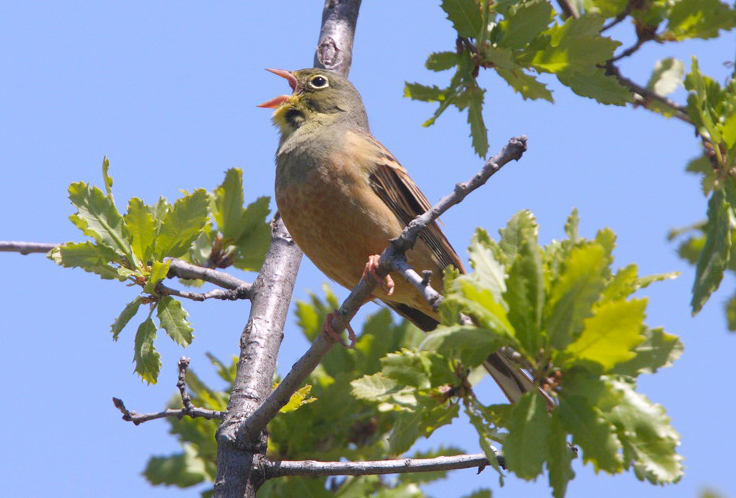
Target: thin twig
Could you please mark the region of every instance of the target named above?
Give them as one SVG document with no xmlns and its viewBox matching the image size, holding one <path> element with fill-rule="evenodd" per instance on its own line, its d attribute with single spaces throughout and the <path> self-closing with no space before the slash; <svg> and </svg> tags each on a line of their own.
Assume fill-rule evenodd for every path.
<svg viewBox="0 0 736 498">
<path fill-rule="evenodd" d="M 240 292 L 247 292 L 250 298 L 252 284 L 231 275 L 225 272 L 192 264 L 178 259 L 170 259 L 169 277 L 175 277 L 189 279 L 199 279 L 216 285 L 223 288 Z"/>
<path fill-rule="evenodd" d="M 490 464 L 485 454 L 479 454 L 444 456 L 424 459 L 410 458 L 388 460 L 353 462 L 327 462 L 310 460 L 298 461 L 261 461 L 260 465 L 264 472 L 266 478 L 270 478 L 286 476 L 301 476 L 370 475 L 443 471 L 478 467 L 478 473 Z M 496 458 L 500 466 L 504 466 L 504 457 L 498 454 Z"/>
<path fill-rule="evenodd" d="M 196 301 L 203 301 L 208 299 L 229 300 L 231 301 L 245 299 L 250 299 L 250 294 L 251 286 L 249 285 L 230 290 L 216 289 L 203 293 L 177 290 L 167 286 L 160 282 L 156 286 L 157 292 L 165 295 L 169 295 Z"/>
<path fill-rule="evenodd" d="M 518 160 L 526 149 L 526 137 L 522 136 L 511 139 L 501 152 L 487 161 L 480 172 L 466 182 L 457 184 L 453 192 L 443 198 L 431 209 L 413 220 L 404 230 L 400 236 L 392 240 L 381 256 L 378 271 L 379 276 L 385 276 L 391 271 L 399 271 L 403 274 L 409 274 L 404 253 L 413 247 L 420 232 L 451 207 L 460 202 L 471 192 L 481 186 L 499 169 L 512 160 Z M 250 437 L 256 436 L 290 399 L 292 394 L 300 387 L 335 342 L 320 334 L 306 353 L 294 364 L 289 372 L 269 396 L 246 421 L 243 430 Z M 358 310 L 370 297 L 377 284 L 374 278 L 364 276 L 352 290 L 335 314 L 330 326 L 337 334 L 341 333 Z M 429 287 L 429 283 L 419 276 L 420 285 Z"/>
<path fill-rule="evenodd" d="M 570 1 L 571 0 L 558 0 L 558 4 L 566 17 L 571 17 L 577 19 L 579 16 L 579 14 Z"/>
<path fill-rule="evenodd" d="M 608 63 L 610 64 L 618 61 L 626 57 L 630 56 L 638 50 L 646 41 L 650 41 L 652 38 L 646 38 L 641 36 L 637 39 L 636 43 L 621 53 L 609 59 Z"/>
<path fill-rule="evenodd" d="M 16 252 L 25 255 L 33 253 L 46 253 L 58 246 L 60 244 L 11 241 L 0 241 L 0 252 Z"/>
<path fill-rule="evenodd" d="M 123 413 L 123 420 L 132 422 L 136 425 L 153 420 L 170 417 L 176 417 L 180 419 L 186 415 L 192 418 L 219 419 L 223 419 L 224 412 L 197 407 L 192 402 L 186 388 L 186 374 L 190 359 L 186 357 L 181 357 L 178 363 L 178 375 L 177 386 L 182 400 L 183 408 L 177 409 L 168 409 L 158 412 L 141 414 L 127 409 L 121 399 L 113 397 L 112 399 L 115 407 Z"/>
<path fill-rule="evenodd" d="M 627 4 L 622 12 L 616 16 L 617 17 L 601 28 L 601 33 L 605 32 L 621 22 L 631 13 L 633 6 L 633 2 L 630 0 Z"/>
</svg>

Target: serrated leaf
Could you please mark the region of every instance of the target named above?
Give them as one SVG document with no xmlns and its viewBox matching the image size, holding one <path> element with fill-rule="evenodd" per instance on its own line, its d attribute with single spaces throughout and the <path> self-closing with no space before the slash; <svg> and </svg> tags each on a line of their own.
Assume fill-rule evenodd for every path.
<svg viewBox="0 0 736 498">
<path fill-rule="evenodd" d="M 604 273 L 608 268 L 604 248 L 598 243 L 589 243 L 585 246 L 573 248 L 566 262 L 566 266 L 559 279 L 550 290 L 547 309 L 547 330 L 552 346 L 559 350 L 563 349 L 579 335 L 583 328 L 583 320 L 592 314 L 592 305 L 599 297 L 604 287 Z"/>
<path fill-rule="evenodd" d="M 124 216 L 124 222 L 127 232 L 130 236 L 132 250 L 136 257 L 143 262 L 147 262 L 150 258 L 153 251 L 156 233 L 156 223 L 151 212 L 151 208 L 145 205 L 141 199 L 135 198 L 131 198 L 129 202 L 127 212 Z"/>
<path fill-rule="evenodd" d="M 478 36 L 482 27 L 482 21 L 481 14 L 478 3 L 474 0 L 442 0 L 441 7 L 446 13 L 448 18 L 452 23 L 459 36 L 469 37 L 473 38 Z"/>
<path fill-rule="evenodd" d="M 617 435 L 613 424 L 602 416 L 601 405 L 608 407 L 615 405 L 621 395 L 615 392 L 611 392 L 609 388 L 599 377 L 575 375 L 568 373 L 561 388 L 559 395 L 560 402 L 554 413 L 566 431 L 572 435 L 574 443 L 583 450 L 583 461 L 592 462 L 596 470 L 603 470 L 609 473 L 619 473 L 623 467 L 623 459 L 620 453 L 622 447 Z"/>
<path fill-rule="evenodd" d="M 427 353 L 404 350 L 397 353 L 390 353 L 381 359 L 383 375 L 395 380 L 400 384 L 406 386 L 410 386 L 419 389 L 426 389 L 430 388 L 430 373 L 431 363 Z"/>
<path fill-rule="evenodd" d="M 465 92 L 466 95 L 473 95 L 468 100 L 468 122 L 470 126 L 473 147 L 477 155 L 484 158 L 489 148 L 487 131 L 482 114 L 484 91 L 477 87 L 473 87 Z"/>
<path fill-rule="evenodd" d="M 164 328 L 171 339 L 181 346 L 185 347 L 191 343 L 193 338 L 192 332 L 193 330 L 187 319 L 188 314 L 182 307 L 180 302 L 170 296 L 165 296 L 159 302 L 157 308 L 157 316 L 160 321 L 161 327 Z"/>
<path fill-rule="evenodd" d="M 472 326 L 453 325 L 449 326 L 441 326 L 427 334 L 426 338 L 419 346 L 421 350 L 434 351 L 446 357 L 458 360 L 467 367 L 479 365 L 493 352 L 503 345 L 502 338 L 491 330 Z"/>
<path fill-rule="evenodd" d="M 542 449 L 546 447 L 550 436 L 551 426 L 551 419 L 547 412 L 547 406 L 542 396 L 535 392 L 528 392 L 523 395 L 520 400 L 514 403 L 508 426 L 509 433 L 505 440 L 503 448 L 506 459 L 507 468 L 523 479 L 528 480 L 536 478 L 542 471 L 547 455 Z"/>
<path fill-rule="evenodd" d="M 684 73 L 684 63 L 677 59 L 669 58 L 656 61 L 655 66 L 646 88 L 658 95 L 665 96 L 673 92 L 680 86 L 682 86 L 682 80 Z"/>
<path fill-rule="evenodd" d="M 475 272 L 472 277 L 477 279 L 481 286 L 489 290 L 497 302 L 503 302 L 503 294 L 506 290 L 505 283 L 505 269 L 496 256 L 497 249 L 489 235 L 483 229 L 476 229 L 468 250 L 471 265 Z"/>
<path fill-rule="evenodd" d="M 644 340 L 633 349 L 634 357 L 630 360 L 612 367 L 612 373 L 626 376 L 635 377 L 643 373 L 654 373 L 660 368 L 668 367 L 682 354 L 684 346 L 677 336 L 667 333 L 661 328 L 650 329 L 645 327 L 642 332 Z"/>
<path fill-rule="evenodd" d="M 72 268 L 73 267 L 79 267 L 86 271 L 97 274 L 104 279 L 116 279 L 122 281 L 126 279 L 118 273 L 117 269 L 109 264 L 111 262 L 120 263 L 120 257 L 117 253 L 108 247 L 103 245 L 96 245 L 88 241 L 81 243 L 66 243 L 52 250 L 49 254 L 49 258 L 61 266 Z"/>
<path fill-rule="evenodd" d="M 242 170 L 238 168 L 230 168 L 226 173 L 223 183 L 214 190 L 216 207 L 214 215 L 218 230 L 222 233 L 225 239 L 236 240 L 240 237 L 243 228 L 241 222 L 243 211 L 244 197 L 242 177 Z"/>
<path fill-rule="evenodd" d="M 102 169 L 103 179 L 106 191 L 107 196 L 112 200 L 113 199 L 112 194 L 113 179 L 109 174 L 109 170 L 110 164 L 108 159 L 106 156 L 103 158 Z"/>
<path fill-rule="evenodd" d="M 682 457 L 675 452 L 680 443 L 680 436 L 672 427 L 664 409 L 661 405 L 651 403 L 645 396 L 634 391 L 633 386 L 627 383 L 613 380 L 609 382 L 610 386 L 620 394 L 620 401 L 604 415 L 616 425 L 619 437 L 623 447 L 624 460 L 627 466 L 633 464 L 636 475 L 641 480 L 645 479 L 654 484 L 676 483 L 683 475 Z"/>
<path fill-rule="evenodd" d="M 233 264 L 237 268 L 246 271 L 259 271 L 265 259 L 271 242 L 271 229 L 266 219 L 270 212 L 270 197 L 260 197 L 247 206 L 240 219 L 241 231 L 240 238 L 234 241 L 238 248 L 238 256 Z"/>
<path fill-rule="evenodd" d="M 170 267 L 171 261 L 168 260 L 164 262 L 158 261 L 154 261 L 149 275 L 144 287 L 144 292 L 151 294 L 155 294 L 157 284 L 162 281 L 167 277 Z"/>
<path fill-rule="evenodd" d="M 70 220 L 88 236 L 124 256 L 132 260 L 132 249 L 128 241 L 122 217 L 115 206 L 111 197 L 105 196 L 100 189 L 80 182 L 71 184 L 69 188 L 69 198 L 79 211 L 75 214 L 70 216 Z"/>
<path fill-rule="evenodd" d="M 704 230 L 706 238 L 705 243 L 697 261 L 696 270 L 696 276 L 692 291 L 693 295 L 691 302 L 693 316 L 697 314 L 710 296 L 719 286 L 729 261 L 731 240 L 729 214 L 730 205 L 726 202 L 723 190 L 714 190 L 708 204 L 708 220 Z"/>
<path fill-rule="evenodd" d="M 317 400 L 316 398 L 310 397 L 310 393 L 312 386 L 307 384 L 292 394 L 289 400 L 289 402 L 280 409 L 280 413 L 286 413 L 294 411 L 306 404 L 311 403 Z"/>
<path fill-rule="evenodd" d="M 111 331 L 113 335 L 113 340 L 117 341 L 119 334 L 127 324 L 136 314 L 142 301 L 141 297 L 137 296 L 134 300 L 127 304 L 126 306 L 111 326 Z"/>
<path fill-rule="evenodd" d="M 506 11 L 504 20 L 499 23 L 500 27 L 503 31 L 503 35 L 499 43 L 504 47 L 508 47 L 514 49 L 519 49 L 524 47 L 542 31 L 545 30 L 554 17 L 554 10 L 548 1 L 539 0 L 537 1 L 529 1 L 513 5 Z"/>
<path fill-rule="evenodd" d="M 577 208 L 573 208 L 565 223 L 564 228 L 565 233 L 569 238 L 572 242 L 576 242 L 580 240 L 579 230 L 579 226 L 580 220 Z"/>
<path fill-rule="evenodd" d="M 521 210 L 514 214 L 503 229 L 498 229 L 501 236 L 499 246 L 505 255 L 505 259 L 507 266 L 511 267 L 514 263 L 521 250 L 523 245 L 528 242 L 537 240 L 538 226 L 534 215 L 528 210 Z"/>
<path fill-rule="evenodd" d="M 148 481 L 153 485 L 159 485 L 176 486 L 180 488 L 187 488 L 208 480 L 204 462 L 196 455 L 196 451 L 191 444 L 183 443 L 184 452 L 178 453 L 163 457 L 150 457 L 143 474 Z"/>
<path fill-rule="evenodd" d="M 574 453 L 567 443 L 567 435 L 562 426 L 558 417 L 553 417 L 547 443 L 549 450 L 549 456 L 547 460 L 549 483 L 552 490 L 552 494 L 554 498 L 564 498 L 568 483 L 576 476 L 571 465 Z"/>
<path fill-rule="evenodd" d="M 160 355 L 156 351 L 153 344 L 156 337 L 157 328 L 152 319 L 148 317 L 139 327 L 136 334 L 134 346 L 134 352 L 135 372 L 146 382 L 150 384 L 155 384 L 161 367 Z"/>
<path fill-rule="evenodd" d="M 166 257 L 181 257 L 187 252 L 194 241 L 199 235 L 207 220 L 209 199 L 206 190 L 200 189 L 191 194 L 179 199 L 168 211 L 162 221 L 157 235 L 154 256 L 160 260 Z"/>
<path fill-rule="evenodd" d="M 623 106 L 633 101 L 630 91 L 625 87 L 621 85 L 615 77 L 606 75 L 604 69 L 596 69 L 588 73 L 574 71 L 559 71 L 557 75 L 560 82 L 568 87 L 578 95 L 594 99 L 602 104 Z"/>
<path fill-rule="evenodd" d="M 617 365 L 633 358 L 635 354 L 632 350 L 645 339 L 641 334 L 647 300 L 639 299 L 629 301 L 609 301 L 595 307 L 593 316 L 584 320 L 584 327 L 582 333 L 565 349 L 565 353 L 570 355 L 569 364 L 574 364 L 580 360 L 588 360 L 600 364 L 606 372 Z"/>
<path fill-rule="evenodd" d="M 520 68 L 510 70 L 497 67 L 496 72 L 500 76 L 517 92 L 521 94 L 524 100 L 530 99 L 535 100 L 540 98 L 548 101 L 552 103 L 554 102 L 551 92 L 546 85 L 537 81 L 536 77 L 527 74 Z"/>
<path fill-rule="evenodd" d="M 698 38 L 705 39 L 717 37 L 720 30 L 729 30 L 736 26 L 736 12 L 730 7 L 717 0 L 680 0 L 675 2 L 669 14 L 668 19 L 667 33 L 662 36 L 666 39 L 682 40 L 688 38 Z"/>
<path fill-rule="evenodd" d="M 446 52 L 434 52 L 429 55 L 425 63 L 426 68 L 433 71 L 442 71 L 450 69 L 458 64 L 458 56 L 456 52 L 444 51 Z"/>
<path fill-rule="evenodd" d="M 458 414 L 459 404 L 449 405 L 447 403 L 439 404 L 431 400 L 419 409 L 415 411 L 402 411 L 395 414 L 394 423 L 389 440 L 389 452 L 394 455 L 403 453 L 409 450 L 416 440 L 420 437 L 428 438 L 437 429 L 450 423 Z"/>
<path fill-rule="evenodd" d="M 445 101 L 445 94 L 446 90 L 433 85 L 434 86 L 428 86 L 417 83 L 409 83 L 405 83 L 404 96 L 416 100 L 428 102 Z"/>
</svg>

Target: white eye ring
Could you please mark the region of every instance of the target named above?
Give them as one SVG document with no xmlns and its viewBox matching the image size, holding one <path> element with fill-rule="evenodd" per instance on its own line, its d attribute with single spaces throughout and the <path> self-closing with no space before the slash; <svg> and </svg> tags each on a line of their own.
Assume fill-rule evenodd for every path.
<svg viewBox="0 0 736 498">
<path fill-rule="evenodd" d="M 313 88 L 318 89 L 325 88 L 329 86 L 329 81 L 326 76 L 320 75 L 315 75 L 310 79 L 309 83 Z"/>
</svg>

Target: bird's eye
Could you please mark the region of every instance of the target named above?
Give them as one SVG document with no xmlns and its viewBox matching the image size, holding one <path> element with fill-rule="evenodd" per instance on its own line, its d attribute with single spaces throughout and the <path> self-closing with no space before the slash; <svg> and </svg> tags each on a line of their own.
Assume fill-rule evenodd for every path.
<svg viewBox="0 0 736 498">
<path fill-rule="evenodd" d="M 316 75 L 318 76 L 314 76 L 310 81 L 310 84 L 315 88 L 323 88 L 329 86 L 329 83 L 326 77 L 320 75 Z"/>
</svg>

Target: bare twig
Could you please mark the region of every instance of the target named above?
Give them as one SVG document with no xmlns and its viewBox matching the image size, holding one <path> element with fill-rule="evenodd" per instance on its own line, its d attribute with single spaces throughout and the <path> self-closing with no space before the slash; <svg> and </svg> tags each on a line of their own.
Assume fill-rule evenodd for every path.
<svg viewBox="0 0 736 498">
<path fill-rule="evenodd" d="M 171 288 L 159 282 L 156 287 L 158 292 L 165 295 L 169 295 L 196 301 L 203 301 L 209 299 L 229 300 L 231 301 L 245 299 L 250 299 L 251 284 L 231 290 L 215 289 L 204 293 L 200 293 L 187 291 L 182 291 Z"/>
<path fill-rule="evenodd" d="M 240 292 L 246 293 L 250 295 L 252 284 L 231 275 L 225 272 L 192 264 L 178 259 L 170 259 L 169 277 L 175 277 L 189 279 L 199 279 L 216 285 L 223 288 Z"/>
<path fill-rule="evenodd" d="M 558 0 L 558 4 L 565 15 L 565 17 L 571 17 L 577 19 L 579 16 L 579 14 L 575 8 L 569 0 Z"/>
<path fill-rule="evenodd" d="M 647 41 L 651 41 L 651 38 L 647 38 L 640 35 L 636 42 L 630 47 L 619 54 L 609 59 L 608 63 L 610 64 L 618 61 L 626 57 L 630 56 L 638 50 Z"/>
<path fill-rule="evenodd" d="M 177 384 L 181 397 L 183 408 L 177 409 L 168 409 L 158 412 L 141 414 L 127 409 L 121 399 L 113 397 L 112 399 L 115 407 L 123 413 L 123 420 L 132 422 L 136 425 L 153 420 L 170 417 L 175 417 L 180 418 L 187 416 L 192 418 L 221 419 L 224 417 L 224 412 L 202 408 L 194 405 L 186 389 L 186 383 L 185 378 L 190 359 L 185 357 L 181 357 L 178 363 L 179 370 Z"/>
<path fill-rule="evenodd" d="M 0 241 L 0 252 L 16 252 L 25 255 L 33 253 L 46 253 L 58 246 L 60 244 L 11 241 Z"/>
<path fill-rule="evenodd" d="M 610 29 L 621 22 L 631 13 L 633 6 L 633 1 L 629 0 L 623 11 L 619 14 L 610 22 L 602 27 L 601 32 L 602 33 Z"/>
<path fill-rule="evenodd" d="M 490 464 L 485 454 L 478 454 L 446 456 L 422 459 L 409 458 L 394 460 L 351 462 L 326 462 L 310 460 L 300 461 L 262 461 L 261 466 L 267 478 L 286 476 L 302 476 L 369 475 L 442 471 L 477 467 L 479 472 Z M 496 458 L 500 466 L 504 467 L 504 457 L 498 454 Z"/>
<path fill-rule="evenodd" d="M 408 271 L 410 268 L 405 259 L 405 252 L 412 248 L 421 231 L 451 207 L 462 201 L 469 193 L 483 185 L 495 172 L 512 160 L 518 160 L 526 149 L 526 137 L 522 136 L 511 139 L 501 152 L 488 160 L 479 173 L 466 182 L 457 184 L 451 194 L 444 197 L 431 209 L 415 219 L 407 226 L 399 237 L 393 240 L 382 254 L 378 270 L 379 276 L 385 276 L 391 271 L 398 271 L 411 277 L 407 279 L 413 281 L 412 273 L 417 276 L 420 286 L 430 288 L 428 280 L 418 276 L 414 270 Z M 332 340 L 320 335 L 305 354 L 296 363 L 272 393 L 245 423 L 244 431 L 251 437 L 259 433 L 289 400 L 291 396 L 304 382 L 333 344 Z M 353 289 L 337 311 L 331 323 L 334 332 L 341 333 L 358 310 L 370 297 L 377 284 L 373 277 L 363 277 Z M 432 298 L 435 302 L 442 297 L 433 290 L 436 296 Z"/>
</svg>

